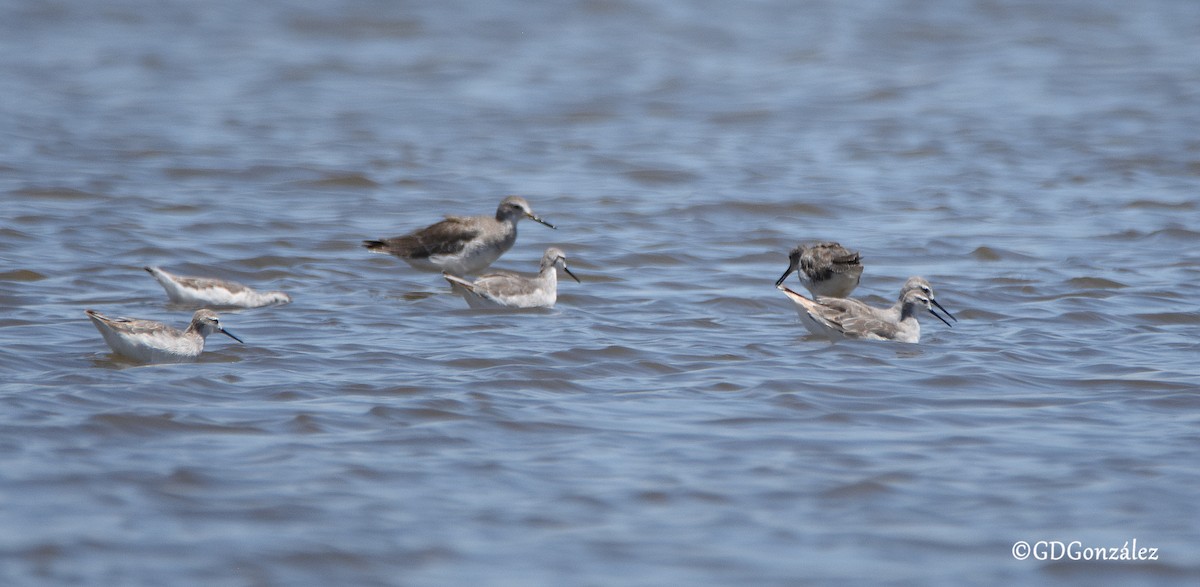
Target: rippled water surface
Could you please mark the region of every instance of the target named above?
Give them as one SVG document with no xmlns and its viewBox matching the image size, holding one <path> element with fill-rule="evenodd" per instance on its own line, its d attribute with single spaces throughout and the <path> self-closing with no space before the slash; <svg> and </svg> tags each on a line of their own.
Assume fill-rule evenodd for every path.
<svg viewBox="0 0 1200 587">
<path fill-rule="evenodd" d="M 1200 366 L 1200 137 L 1200 4 L 1193 2 L 649 2 L 618 0 L 547 2 L 59 2 L 0 5 L 0 583 L 7 585 L 400 585 L 1195 584 L 1200 578 Z M 562 247 L 583 284 L 564 281 L 554 310 L 514 313 L 471 311 L 438 277 L 360 248 L 360 240 L 416 230 L 446 214 L 489 214 L 504 194 L 521 193 L 558 231 L 527 222 L 497 267 L 532 272 L 547 245 Z M 952 329 L 928 318 L 921 344 L 827 343 L 806 335 L 789 301 L 772 287 L 796 242 L 832 238 L 862 252 L 867 268 L 856 296 L 887 305 L 907 275 L 927 276 L 958 321 Z M 290 291 L 295 304 L 222 314 L 244 345 L 215 336 L 198 364 L 136 367 L 114 359 L 82 310 L 186 323 L 142 265 Z M 1158 549 L 1158 561 L 1014 560 L 1014 542 L 1047 540 L 1116 548 L 1131 540 Z"/>
</svg>

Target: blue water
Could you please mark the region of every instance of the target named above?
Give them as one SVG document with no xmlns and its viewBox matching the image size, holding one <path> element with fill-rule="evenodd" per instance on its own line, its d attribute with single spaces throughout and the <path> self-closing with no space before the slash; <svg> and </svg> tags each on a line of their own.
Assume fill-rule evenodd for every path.
<svg viewBox="0 0 1200 587">
<path fill-rule="evenodd" d="M 1179 0 L 1106 7 L 1087 2 L 536 2 L 87 3 L 0 4 L 0 585 L 403 585 L 1194 584 L 1200 578 L 1198 337 L 1200 285 L 1200 4 Z M 558 231 L 523 222 L 517 244 L 495 267 L 532 273 L 546 246 L 561 246 L 583 284 L 563 280 L 554 310 L 514 313 L 472 311 L 434 275 L 360 248 L 361 239 L 402 234 L 450 214 L 489 214 L 508 193 L 521 193 Z M 772 287 L 797 241 L 834 239 L 862 253 L 867 270 L 855 295 L 885 306 L 908 275 L 925 275 L 959 323 L 924 320 L 921 344 L 830 343 L 807 336 L 790 302 Z M 291 292 L 294 304 L 222 314 L 223 324 L 247 343 L 214 336 L 197 364 L 135 367 L 114 358 L 82 310 L 186 323 L 142 265 Z M 1014 542 L 1061 541 L 1116 548 L 1131 540 L 1158 549 L 1158 561 L 1015 560 Z"/>
</svg>

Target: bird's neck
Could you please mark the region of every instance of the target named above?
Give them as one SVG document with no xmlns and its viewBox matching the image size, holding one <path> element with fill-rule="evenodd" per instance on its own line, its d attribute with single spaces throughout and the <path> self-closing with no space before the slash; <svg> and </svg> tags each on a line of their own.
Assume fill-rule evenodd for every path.
<svg viewBox="0 0 1200 587">
<path fill-rule="evenodd" d="M 898 321 L 905 319 L 906 316 L 910 316 L 912 312 L 911 304 L 906 305 L 903 301 L 898 301 L 891 306 L 891 307 L 887 309 L 887 313 Z"/>
</svg>

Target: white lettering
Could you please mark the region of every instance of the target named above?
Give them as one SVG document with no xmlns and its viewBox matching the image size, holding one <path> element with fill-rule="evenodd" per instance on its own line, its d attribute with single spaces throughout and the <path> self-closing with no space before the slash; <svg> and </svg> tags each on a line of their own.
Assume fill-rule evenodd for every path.
<svg viewBox="0 0 1200 587">
<path fill-rule="evenodd" d="M 1067 555 L 1070 560 L 1078 561 L 1081 557 L 1081 554 L 1078 549 L 1082 547 L 1082 543 L 1079 541 L 1071 541 L 1067 546 Z M 1055 560 L 1061 560 L 1060 558 Z"/>
<path fill-rule="evenodd" d="M 1034 544 L 1033 551 L 1033 555 L 1034 559 L 1039 561 L 1043 561 L 1047 560 L 1046 547 L 1048 543 L 1045 541 L 1039 541 Z"/>
<path fill-rule="evenodd" d="M 1138 539 L 1126 540 L 1121 546 L 1084 546 L 1083 542 L 1078 540 L 1067 542 L 1056 540 L 1043 540 L 1034 542 L 1018 541 L 1013 544 L 1012 555 L 1018 560 L 1025 560 L 1031 557 L 1039 561 L 1059 561 L 1065 559 L 1076 561 L 1106 561 L 1159 560 L 1157 547 L 1139 547 Z"/>
</svg>

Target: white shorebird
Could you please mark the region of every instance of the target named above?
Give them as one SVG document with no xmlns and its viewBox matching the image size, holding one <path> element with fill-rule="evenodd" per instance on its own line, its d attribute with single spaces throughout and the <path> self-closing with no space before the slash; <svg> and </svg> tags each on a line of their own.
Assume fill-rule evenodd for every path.
<svg viewBox="0 0 1200 587">
<path fill-rule="evenodd" d="M 450 283 L 454 291 L 462 296 L 472 308 L 544 308 L 553 306 L 557 298 L 557 269 L 560 268 L 575 281 L 581 282 L 567 267 L 564 253 L 559 249 L 552 247 L 546 250 L 540 262 L 540 269 L 538 275 L 532 278 L 510 273 L 494 273 L 485 275 L 473 282 L 444 272 L 443 277 Z"/>
<path fill-rule="evenodd" d="M 955 317 L 938 303 L 934 297 L 932 288 L 927 281 L 919 277 L 910 277 L 902 288 L 897 302 L 889 308 L 876 308 L 854 299 L 823 297 L 812 300 L 781 285 L 777 286 L 793 301 L 805 327 L 814 334 L 824 336 L 833 341 L 844 339 L 888 340 L 909 343 L 918 343 L 920 338 L 920 327 L 914 312 L 919 305 L 949 326 L 950 322 L 933 310 L 935 306 L 957 322 Z"/>
<path fill-rule="evenodd" d="M 534 214 L 526 200 L 519 196 L 508 196 L 501 201 L 494 217 L 482 216 L 452 216 L 418 231 L 403 236 L 363 241 L 363 246 L 370 251 L 394 255 L 416 268 L 434 270 L 457 276 L 471 275 L 485 269 L 513 246 L 517 237 L 517 223 L 522 219 L 527 218 L 551 228 L 555 227 Z"/>
<path fill-rule="evenodd" d="M 218 331 L 241 343 L 241 339 L 222 328 L 215 312 L 207 309 L 202 309 L 195 312 L 187 329 L 182 331 L 162 323 L 148 320 L 106 317 L 93 310 L 85 311 L 112 350 L 117 354 L 141 363 L 155 363 L 186 362 L 195 360 L 203 350 L 206 336 Z"/>
<path fill-rule="evenodd" d="M 255 308 L 275 304 L 286 304 L 292 301 L 291 296 L 281 291 L 259 292 L 237 282 L 215 279 L 174 275 L 158 267 L 148 266 L 143 268 L 154 277 L 165 290 L 171 302 L 193 306 L 205 306 Z"/>
<path fill-rule="evenodd" d="M 821 242 L 809 245 L 798 245 L 789 252 L 789 267 L 775 283 L 778 288 L 792 272 L 796 272 L 801 282 L 814 296 L 842 298 L 848 296 L 859 284 L 863 269 L 859 253 L 847 249 L 835 242 Z"/>
</svg>

